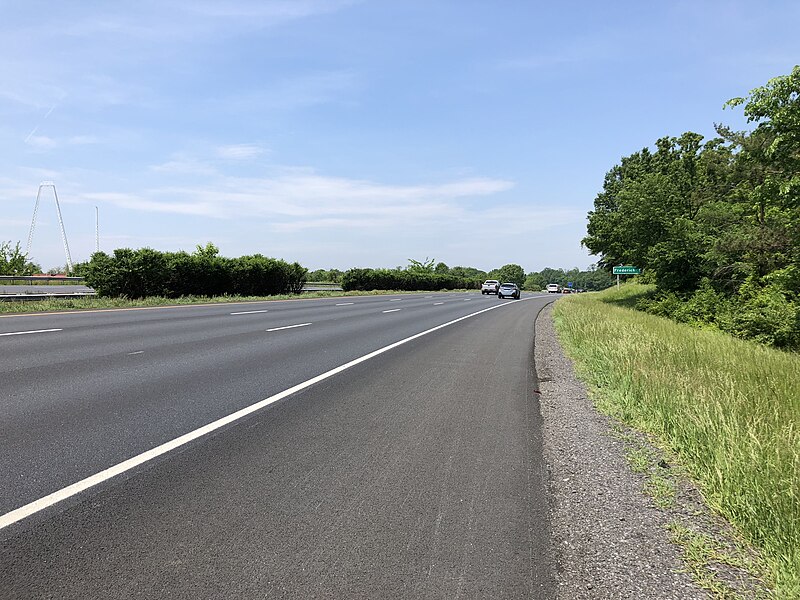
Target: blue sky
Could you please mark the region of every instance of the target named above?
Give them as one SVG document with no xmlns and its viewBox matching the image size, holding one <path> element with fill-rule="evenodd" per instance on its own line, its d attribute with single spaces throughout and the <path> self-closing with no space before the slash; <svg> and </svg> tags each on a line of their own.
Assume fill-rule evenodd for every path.
<svg viewBox="0 0 800 600">
<path fill-rule="evenodd" d="M 227 256 L 259 253 L 298 262 L 310 268 L 392 267 L 427 258 L 488 270 L 511 262 L 530 272 L 547 267 L 585 268 L 595 260 L 581 246 L 588 212 L 607 172 L 621 158 L 665 136 L 692 130 L 711 137 L 715 121 L 745 128 L 740 108 L 723 110 L 723 103 L 800 64 L 800 2 L 543 2 L 508 0 L 247 0 L 142 0 L 137 2 L 0 0 L 0 240 L 26 243 L 38 186 L 43 180 L 56 182 L 73 261 L 87 260 L 95 245 L 95 207 L 99 208 L 101 250 L 123 247 L 190 250 L 211 240 Z M 46 269 L 65 263 L 51 191 L 44 190 L 30 257 Z"/>
</svg>

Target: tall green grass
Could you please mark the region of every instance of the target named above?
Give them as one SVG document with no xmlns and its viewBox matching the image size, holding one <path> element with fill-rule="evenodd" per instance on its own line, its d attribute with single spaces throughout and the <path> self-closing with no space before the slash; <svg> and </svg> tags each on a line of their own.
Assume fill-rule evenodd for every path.
<svg viewBox="0 0 800 600">
<path fill-rule="evenodd" d="M 707 502 L 729 520 L 764 554 L 780 597 L 800 598 L 800 355 L 782 352 L 732 338 L 720 332 L 701 330 L 627 308 L 635 303 L 635 297 L 649 293 L 648 287 L 631 285 L 601 293 L 573 296 L 556 303 L 554 313 L 557 330 L 568 355 L 574 359 L 578 373 L 591 385 L 598 408 L 641 430 L 655 434 L 679 456 L 698 483 Z"/>
</svg>

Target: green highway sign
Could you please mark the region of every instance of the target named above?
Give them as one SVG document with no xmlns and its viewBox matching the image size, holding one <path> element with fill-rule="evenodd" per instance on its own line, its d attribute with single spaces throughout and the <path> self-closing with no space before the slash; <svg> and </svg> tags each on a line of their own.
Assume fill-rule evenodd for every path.
<svg viewBox="0 0 800 600">
<path fill-rule="evenodd" d="M 641 274 L 641 269 L 637 267 L 631 266 L 613 266 L 613 275 L 628 274 Z"/>
</svg>

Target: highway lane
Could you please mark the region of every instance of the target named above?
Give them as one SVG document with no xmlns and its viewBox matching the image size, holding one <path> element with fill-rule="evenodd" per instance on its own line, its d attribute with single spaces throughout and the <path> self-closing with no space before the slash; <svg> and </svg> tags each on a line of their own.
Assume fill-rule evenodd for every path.
<svg viewBox="0 0 800 600">
<path fill-rule="evenodd" d="M 369 352 L 439 324 L 505 301 L 476 294 L 420 294 L 159 308 L 155 309 L 96 311 L 0 318 L 0 378 L 4 384 L 0 404 L 0 472 L 10 484 L 0 487 L 0 514 L 3 514 Z M 286 330 L 277 328 L 295 325 L 305 326 Z"/>
<path fill-rule="evenodd" d="M 513 302 L 412 341 L 336 375 L 207 438 L 100 489 L 30 525 L 6 529 L 0 554 L 0 597 L 172 597 L 176 598 L 419 597 L 552 597 L 552 559 L 548 556 L 549 536 L 532 341 L 535 315 L 548 298 Z M 380 312 L 341 321 L 364 328 L 348 337 L 354 344 L 369 332 L 381 336 L 390 325 L 379 318 L 396 318 L 407 311 L 384 313 L 388 305 L 373 304 Z M 279 331 L 297 339 L 279 347 L 323 359 L 322 338 L 300 339 L 314 331 L 313 327 Z M 471 311 L 506 302 L 472 296 Z M 213 388 L 214 372 L 201 377 L 206 365 L 202 363 L 194 374 Z M 428 320 L 432 306 L 407 319 L 412 323 Z M 470 312 L 453 306 L 451 316 Z"/>
</svg>

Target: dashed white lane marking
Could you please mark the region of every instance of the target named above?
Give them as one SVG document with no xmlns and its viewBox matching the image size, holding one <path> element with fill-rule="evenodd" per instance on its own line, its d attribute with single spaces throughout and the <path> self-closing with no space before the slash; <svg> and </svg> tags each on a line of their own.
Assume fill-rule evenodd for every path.
<svg viewBox="0 0 800 600">
<path fill-rule="evenodd" d="M 344 303 L 337 303 L 336 306 L 345 306 L 355 304 L 352 302 L 348 302 Z"/>
<path fill-rule="evenodd" d="M 463 301 L 469 301 L 472 299 L 470 298 L 465 298 L 467 299 L 463 299 Z"/>
<path fill-rule="evenodd" d="M 432 305 L 436 306 L 438 305 L 442 305 L 445 303 L 443 302 L 437 302 Z"/>
<path fill-rule="evenodd" d="M 63 331 L 63 329 L 45 329 L 43 330 L 36 330 L 16 332 L 0 333 L 0 336 L 6 336 L 23 335 L 41 333 L 52 332 Z"/>
<path fill-rule="evenodd" d="M 383 313 L 387 313 L 396 312 L 401 310 L 403 309 L 391 309 L 389 310 L 385 310 L 381 312 Z"/>
<path fill-rule="evenodd" d="M 389 302 L 392 302 L 401 301 L 404 299 L 400 298 L 396 298 L 398 299 L 390 299 Z"/>
<path fill-rule="evenodd" d="M 243 315 L 260 313 L 264 313 L 269 312 L 265 309 L 263 310 L 242 311 L 240 312 L 231 312 L 230 315 Z"/>
<path fill-rule="evenodd" d="M 243 418 L 274 403 L 355 366 L 409 342 L 444 328 L 486 312 L 507 306 L 515 306 L 519 303 L 501 303 L 455 319 L 385 346 L 314 377 L 258 402 L 133 457 L 0 516 L 0 530 L 116 476 L 126 472 Z"/>
<path fill-rule="evenodd" d="M 130 356 L 142 354 L 145 352 L 143 351 L 134 351 L 136 352 L 131 352 L 127 354 Z"/>
<path fill-rule="evenodd" d="M 313 323 L 307 323 L 297 324 L 285 326 L 267 329 L 266 331 L 269 332 L 278 331 L 282 330 L 295 328 L 308 326 L 312 324 Z"/>
</svg>

